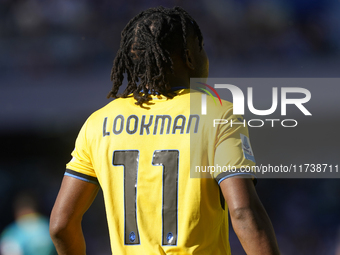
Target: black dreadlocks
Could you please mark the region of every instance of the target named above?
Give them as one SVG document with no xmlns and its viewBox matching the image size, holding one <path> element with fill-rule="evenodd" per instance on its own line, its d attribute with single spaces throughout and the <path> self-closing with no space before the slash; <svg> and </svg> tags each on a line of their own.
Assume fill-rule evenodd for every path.
<svg viewBox="0 0 340 255">
<path fill-rule="evenodd" d="M 141 105 L 145 102 L 149 100 L 149 94 L 161 94 L 172 99 L 173 94 L 166 78 L 166 73 L 169 72 L 173 73 L 173 63 L 170 55 L 177 50 L 181 50 L 181 54 L 185 59 L 186 40 L 188 33 L 190 27 L 198 37 L 200 48 L 203 38 L 200 29 L 196 22 L 186 11 L 179 7 L 170 9 L 162 7 L 157 8 L 151 8 L 142 12 L 129 21 L 121 34 L 121 40 L 120 47 L 114 60 L 113 67 L 111 73 L 111 81 L 113 81 L 113 87 L 107 97 L 110 98 L 127 97 L 128 94 L 133 93 L 137 105 Z M 122 84 L 125 71 L 127 75 L 128 84 L 123 94 L 117 95 L 119 88 Z"/>
</svg>

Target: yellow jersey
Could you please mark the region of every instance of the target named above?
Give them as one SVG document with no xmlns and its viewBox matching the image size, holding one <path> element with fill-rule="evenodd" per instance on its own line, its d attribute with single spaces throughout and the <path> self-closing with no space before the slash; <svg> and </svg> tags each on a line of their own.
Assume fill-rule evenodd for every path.
<svg viewBox="0 0 340 255">
<path fill-rule="evenodd" d="M 223 100 L 223 106 L 217 105 L 208 99 L 208 114 L 200 115 L 200 107 L 193 107 L 192 102 L 200 103 L 201 93 L 187 89 L 176 90 L 176 96 L 171 99 L 161 96 L 155 96 L 141 107 L 136 105 L 133 97 L 115 99 L 91 115 L 84 124 L 77 138 L 72 160 L 67 164 L 66 175 L 100 185 L 103 191 L 110 236 L 112 253 L 129 255 L 138 254 L 198 254 L 231 254 L 228 238 L 228 212 L 218 184 L 224 179 L 239 173 L 227 171 L 216 171 L 223 166 L 233 166 L 238 169 L 242 166 L 254 165 L 254 158 L 249 156 L 252 152 L 249 144 L 248 131 L 245 125 L 231 125 L 230 120 L 241 121 L 243 117 L 232 115 L 232 103 Z M 228 121 L 223 125 L 215 125 L 216 119 Z"/>
</svg>

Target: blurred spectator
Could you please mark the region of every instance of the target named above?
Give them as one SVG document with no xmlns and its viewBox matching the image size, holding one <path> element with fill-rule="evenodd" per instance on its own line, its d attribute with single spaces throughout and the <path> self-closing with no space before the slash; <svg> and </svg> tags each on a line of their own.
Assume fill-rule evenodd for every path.
<svg viewBox="0 0 340 255">
<path fill-rule="evenodd" d="M 335 255 L 340 255 L 340 226 L 339 228 L 336 241 L 336 248 Z"/>
<path fill-rule="evenodd" d="M 34 196 L 26 191 L 17 196 L 14 202 L 14 213 L 15 221 L 7 227 L 5 229 L 2 233 L 0 239 L 0 250 L 2 255 L 49 255 L 56 254 L 54 247 L 49 235 L 49 227 L 47 218 L 39 214 L 37 208 L 37 202 Z"/>
<path fill-rule="evenodd" d="M 184 5 L 197 20 L 202 20 L 202 28 L 206 36 L 205 42 L 212 41 L 214 46 L 207 44 L 211 56 L 222 59 L 229 58 L 240 60 L 264 60 L 268 61 L 273 59 L 290 60 L 327 56 L 332 57 L 339 53 L 340 44 L 339 33 L 340 21 L 338 17 L 339 3 L 335 0 L 312 1 L 302 0 L 260 0 L 229 0 L 204 0 L 196 1 L 194 5 L 186 5 L 185 1 L 173 0 L 121 1 L 88 0 L 84 1 L 64 0 L 41 1 L 35 0 L 19 0 L 11 1 L 1 0 L 5 2 L 0 6 L 0 68 L 29 68 L 35 72 L 37 67 L 44 69 L 68 66 L 69 68 L 101 63 L 110 60 L 113 53 L 118 46 L 115 39 L 120 33 L 126 22 L 127 17 L 135 15 L 141 9 L 152 6 L 163 5 L 167 6 Z"/>
</svg>

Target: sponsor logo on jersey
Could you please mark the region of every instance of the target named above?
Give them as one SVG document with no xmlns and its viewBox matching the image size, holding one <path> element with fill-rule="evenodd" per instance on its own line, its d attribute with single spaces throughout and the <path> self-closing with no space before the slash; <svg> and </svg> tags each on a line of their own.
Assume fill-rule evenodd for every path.
<svg viewBox="0 0 340 255">
<path fill-rule="evenodd" d="M 254 162 L 255 162 L 255 160 L 253 152 L 251 147 L 250 142 L 248 137 L 242 134 L 240 134 L 240 136 L 242 144 L 242 148 L 245 158 Z"/>
</svg>

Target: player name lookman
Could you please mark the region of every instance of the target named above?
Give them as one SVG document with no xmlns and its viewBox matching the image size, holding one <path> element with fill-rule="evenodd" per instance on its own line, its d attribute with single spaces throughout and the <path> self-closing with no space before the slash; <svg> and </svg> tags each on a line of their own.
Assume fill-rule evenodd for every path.
<svg viewBox="0 0 340 255">
<path fill-rule="evenodd" d="M 149 134 L 155 135 L 160 134 L 188 134 L 192 131 L 197 134 L 200 119 L 199 115 L 195 114 L 190 114 L 189 116 L 185 116 L 180 114 L 173 118 L 172 116 L 168 115 L 142 115 L 141 118 L 136 115 L 130 115 L 126 118 L 122 115 L 118 115 L 113 119 L 105 117 L 103 121 L 103 137 L 108 136 L 112 133 L 114 135 L 118 135 L 125 132 L 131 135 L 136 134 L 136 133 L 140 135 Z"/>
</svg>

